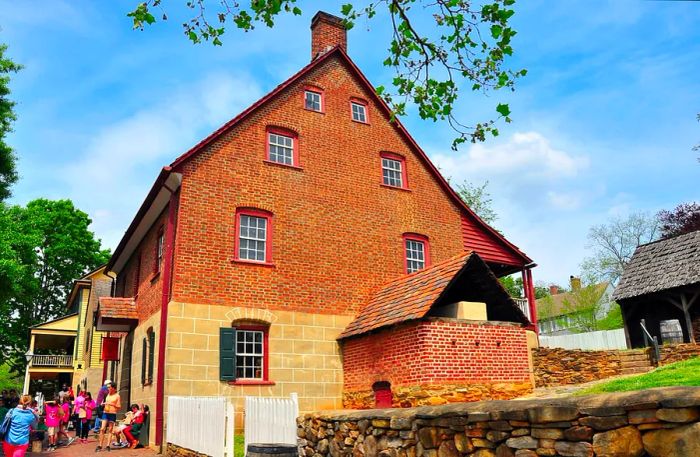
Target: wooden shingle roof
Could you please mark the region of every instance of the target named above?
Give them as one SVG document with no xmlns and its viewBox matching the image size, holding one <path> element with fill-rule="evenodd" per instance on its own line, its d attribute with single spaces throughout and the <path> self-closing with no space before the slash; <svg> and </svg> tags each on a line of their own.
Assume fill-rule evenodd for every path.
<svg viewBox="0 0 700 457">
<path fill-rule="evenodd" d="M 529 323 L 527 319 L 517 307 L 485 263 L 473 252 L 466 252 L 415 273 L 400 277 L 384 285 L 372 295 L 368 303 L 337 339 L 342 339 L 408 321 L 425 317 L 438 300 L 450 294 L 451 286 L 466 272 L 469 277 L 470 289 L 482 291 L 477 293 L 492 302 L 495 316 L 509 316 L 512 320 L 525 324 Z M 483 284 L 488 284 L 485 290 Z"/>
<path fill-rule="evenodd" d="M 631 259 L 624 269 L 622 277 L 613 294 L 613 300 L 621 300 L 680 287 L 700 284 L 700 230 L 683 235 L 639 246 Z"/>
</svg>

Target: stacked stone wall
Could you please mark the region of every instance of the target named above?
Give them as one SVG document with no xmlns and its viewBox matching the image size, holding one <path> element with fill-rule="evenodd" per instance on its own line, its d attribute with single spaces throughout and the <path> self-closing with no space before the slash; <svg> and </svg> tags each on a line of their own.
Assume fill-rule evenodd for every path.
<svg viewBox="0 0 700 457">
<path fill-rule="evenodd" d="M 689 343 L 684 344 L 670 345 L 660 346 L 660 364 L 663 365 L 685 360 L 694 357 L 700 356 L 700 345 Z"/>
<path fill-rule="evenodd" d="M 532 350 L 535 381 L 536 387 L 545 387 L 583 383 L 619 375 L 621 374 L 621 364 L 620 351 L 616 350 L 594 351 L 572 350 L 557 348 L 536 348 Z"/>
<path fill-rule="evenodd" d="M 644 391 L 562 399 L 480 402 L 395 410 L 343 411 L 325 414 L 306 415 L 297 421 L 301 457 L 526 457 L 549 456 L 589 457 L 598 456 L 635 457 L 686 457 L 700 454 L 700 388 L 694 387 L 649 389 Z"/>
</svg>

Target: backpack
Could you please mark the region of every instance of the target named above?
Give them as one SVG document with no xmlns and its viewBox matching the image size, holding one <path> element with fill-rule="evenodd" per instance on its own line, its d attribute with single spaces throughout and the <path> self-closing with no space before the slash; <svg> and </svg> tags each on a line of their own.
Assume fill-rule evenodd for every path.
<svg viewBox="0 0 700 457">
<path fill-rule="evenodd" d="M 0 440 L 4 441 L 10 430 L 12 421 L 12 411 L 14 410 L 10 410 L 6 415 L 3 421 L 0 425 Z"/>
</svg>

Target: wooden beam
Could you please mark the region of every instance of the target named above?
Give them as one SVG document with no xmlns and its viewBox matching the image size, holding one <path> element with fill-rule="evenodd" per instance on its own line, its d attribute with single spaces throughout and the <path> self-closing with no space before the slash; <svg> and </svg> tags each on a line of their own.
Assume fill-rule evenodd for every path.
<svg viewBox="0 0 700 457">
<path fill-rule="evenodd" d="M 689 301 L 685 294 L 681 293 L 680 295 L 681 299 L 682 308 L 686 322 L 687 332 L 688 332 L 689 342 L 694 344 L 696 341 L 693 332 L 692 323 L 689 311 L 692 301 Z M 693 297 L 693 300 L 697 297 Z"/>
</svg>

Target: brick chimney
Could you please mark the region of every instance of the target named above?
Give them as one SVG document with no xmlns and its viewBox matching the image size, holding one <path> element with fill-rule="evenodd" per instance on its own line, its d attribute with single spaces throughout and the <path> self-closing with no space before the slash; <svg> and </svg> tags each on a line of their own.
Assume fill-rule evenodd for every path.
<svg viewBox="0 0 700 457">
<path fill-rule="evenodd" d="M 581 279 L 572 275 L 570 277 L 570 281 L 571 289 L 572 291 L 576 291 L 581 289 Z"/>
<path fill-rule="evenodd" d="M 312 47 L 311 52 L 312 61 L 313 60 L 335 46 L 339 45 L 343 50 L 347 52 L 347 30 L 341 18 L 319 11 L 313 18 L 311 22 Z"/>
<path fill-rule="evenodd" d="M 550 295 L 555 295 L 559 293 L 559 287 L 556 285 L 550 285 L 549 287 Z"/>
</svg>

